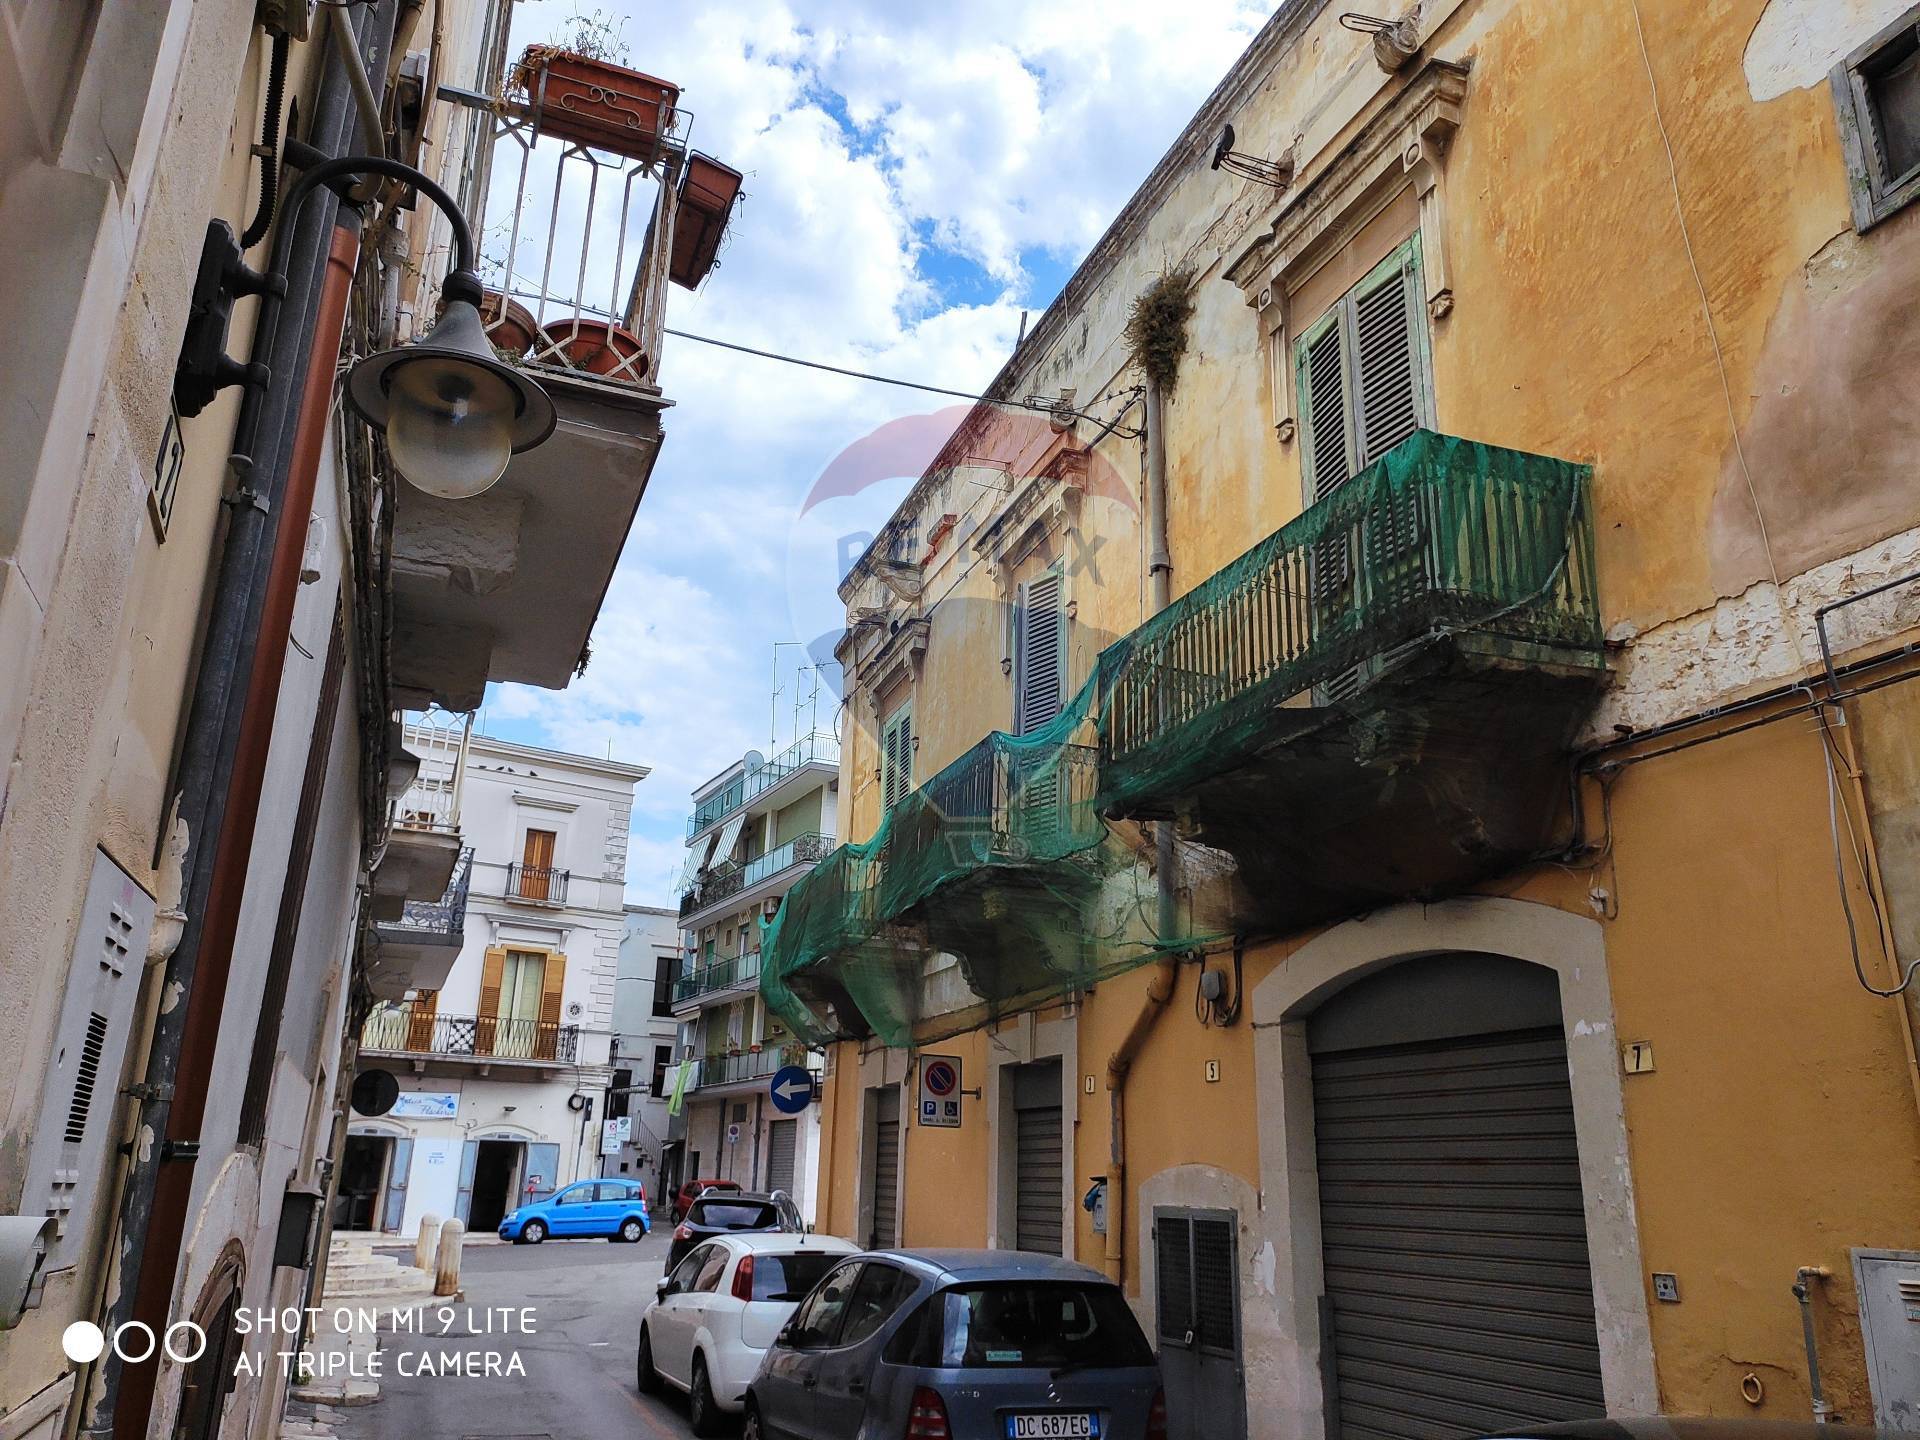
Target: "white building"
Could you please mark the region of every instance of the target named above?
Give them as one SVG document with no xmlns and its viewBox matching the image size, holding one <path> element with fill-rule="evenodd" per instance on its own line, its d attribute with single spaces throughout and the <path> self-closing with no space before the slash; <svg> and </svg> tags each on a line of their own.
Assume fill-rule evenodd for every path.
<svg viewBox="0 0 1920 1440">
<path fill-rule="evenodd" d="M 603 1148 L 603 1174 L 637 1177 L 645 1181 L 650 1198 L 655 1196 L 669 1137 L 668 1080 L 677 1051 L 678 1028 L 671 996 L 680 969 L 681 951 L 676 911 L 628 904 L 614 1007 L 615 1048 L 609 1101 L 602 1111 L 609 1117 L 627 1119 L 626 1138 L 611 1153 Z"/>
<path fill-rule="evenodd" d="M 682 1054 L 691 1064 L 684 1095 L 684 1129 L 668 1167 L 669 1179 L 733 1179 L 749 1189 L 788 1189 L 811 1222 L 818 1175 L 819 1112 L 816 1103 L 794 1117 L 773 1105 L 769 1084 L 785 1064 L 817 1069 L 819 1063 L 766 1007 L 759 992 L 761 922 L 773 916 L 786 892 L 834 848 L 838 803 L 838 743 L 830 733 L 805 735 L 769 760 L 752 751 L 697 789 L 688 828 L 688 857 L 679 912 L 687 955 L 672 1001 L 682 1026 Z"/>
<path fill-rule="evenodd" d="M 387 1116 L 352 1117 L 334 1206 L 336 1228 L 416 1233 L 421 1214 L 458 1215 L 475 1233 L 490 1231 L 513 1206 L 600 1171 L 600 1122 L 613 1071 L 614 1012 L 626 918 L 623 894 L 633 786 L 648 773 L 645 767 L 574 755 L 418 725 L 408 728 L 409 749 L 428 757 L 400 809 L 417 824 L 441 823 L 449 802 L 470 855 L 461 944 L 440 985 L 376 1006 L 361 1031 L 361 1070 L 387 1068 L 402 1086 L 399 1101 Z M 425 916 L 418 907 L 400 922 L 379 927 L 383 947 L 418 948 Z"/>
</svg>

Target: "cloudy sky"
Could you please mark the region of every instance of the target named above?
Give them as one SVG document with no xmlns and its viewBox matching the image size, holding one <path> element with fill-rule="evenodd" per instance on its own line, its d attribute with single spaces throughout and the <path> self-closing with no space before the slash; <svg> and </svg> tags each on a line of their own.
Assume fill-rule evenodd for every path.
<svg viewBox="0 0 1920 1440">
<path fill-rule="evenodd" d="M 719 266 L 696 295 L 673 286 L 668 324 L 697 334 L 964 390 L 983 388 L 1011 352 L 1024 308 L 1037 316 L 1265 19 L 1269 6 L 1249 0 L 986 0 L 966 6 L 895 0 L 705 0 L 697 4 L 596 0 L 630 48 L 629 65 L 680 83 L 696 146 L 745 172 L 744 196 Z M 838 620 L 835 579 L 914 477 L 899 475 L 854 499 L 808 507 L 809 490 L 833 457 L 892 418 L 937 414 L 953 402 L 669 339 L 662 364 L 667 440 L 593 636 L 591 667 L 564 692 L 494 686 L 480 728 L 516 740 L 645 763 L 653 772 L 636 790 L 628 900 L 673 903 L 692 788 L 752 748 L 784 744 L 795 734 L 794 696 L 813 693 L 805 646 L 828 656 Z M 521 0 L 513 43 L 555 38 L 595 0 Z M 816 703 L 800 707 L 798 730 L 839 728 L 837 695 L 823 683 Z"/>
</svg>

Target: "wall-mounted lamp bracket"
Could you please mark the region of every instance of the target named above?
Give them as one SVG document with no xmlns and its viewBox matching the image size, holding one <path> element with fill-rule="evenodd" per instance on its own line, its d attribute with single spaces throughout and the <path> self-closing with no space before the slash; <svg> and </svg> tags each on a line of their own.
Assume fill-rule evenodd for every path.
<svg viewBox="0 0 1920 1440">
<path fill-rule="evenodd" d="M 209 222 L 196 277 L 185 335 L 176 369 L 174 400 L 181 416 L 197 416 L 221 390 L 237 384 L 263 389 L 271 377 L 267 366 L 259 362 L 238 362 L 225 353 L 233 301 L 247 294 L 285 296 L 285 278 L 256 271 L 246 265 L 235 233 L 224 220 Z"/>
</svg>

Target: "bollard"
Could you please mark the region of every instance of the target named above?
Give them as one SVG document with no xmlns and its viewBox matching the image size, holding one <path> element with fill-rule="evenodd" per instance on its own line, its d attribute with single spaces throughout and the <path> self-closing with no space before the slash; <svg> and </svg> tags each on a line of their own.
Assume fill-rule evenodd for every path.
<svg viewBox="0 0 1920 1440">
<path fill-rule="evenodd" d="M 460 1286 L 460 1272 L 465 1226 L 458 1218 L 446 1220 L 441 1227 L 434 1290 L 436 1297 L 457 1296 Z"/>
<path fill-rule="evenodd" d="M 429 1212 L 421 1217 L 414 1253 L 413 1267 L 423 1272 L 431 1272 L 436 1269 L 441 1218 Z"/>
</svg>

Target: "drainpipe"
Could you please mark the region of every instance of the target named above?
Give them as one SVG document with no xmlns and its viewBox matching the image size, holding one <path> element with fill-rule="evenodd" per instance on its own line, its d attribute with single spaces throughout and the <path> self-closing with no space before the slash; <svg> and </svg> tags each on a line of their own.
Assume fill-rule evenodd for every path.
<svg viewBox="0 0 1920 1440">
<path fill-rule="evenodd" d="M 335 233 L 333 199 L 317 195 L 301 212 L 283 211 L 272 270 L 288 279 L 281 325 L 255 335 L 251 358 L 269 366 L 272 383 L 244 393 L 231 466 L 236 481 L 204 631 L 204 644 L 172 784 L 191 849 L 184 886 L 185 928 L 168 966 L 138 1095 L 141 1108 L 115 1227 L 118 1273 L 101 1320 L 108 1334 L 136 1319 L 164 1329 L 190 1207 L 199 1135 L 225 991 L 285 648 L 286 622 L 297 581 L 352 267 L 351 252 L 327 254 Z M 105 1353 L 101 1404 L 85 1423 L 85 1434 L 137 1440 L 148 1427 L 159 1363 L 156 1357 L 129 1369 L 110 1346 Z M 337 153 L 351 126 L 347 82 L 337 48 L 323 73 L 310 134 L 327 153 Z M 366 43 L 380 50 L 393 14 L 390 5 L 365 21 Z"/>
<path fill-rule="evenodd" d="M 1168 953 L 1158 961 L 1138 1014 L 1107 1063 L 1107 1085 L 1110 1103 L 1110 1156 L 1107 1180 L 1107 1219 L 1105 1269 L 1110 1279 L 1124 1287 L 1126 1245 L 1127 1189 L 1124 1107 L 1125 1085 L 1134 1059 L 1171 999 L 1178 977 L 1178 958 Z M 1145 516 L 1149 547 L 1149 613 L 1158 615 L 1170 601 L 1172 565 L 1168 540 L 1166 469 L 1162 385 L 1149 376 L 1145 399 L 1145 419 L 1147 468 Z M 1155 824 L 1157 903 L 1157 935 L 1164 940 L 1175 928 L 1174 835 L 1170 821 Z"/>
<path fill-rule="evenodd" d="M 1814 1423 L 1824 1425 L 1832 1422 L 1833 1408 L 1825 1397 L 1818 1356 L 1810 1294 L 1809 1280 L 1826 1280 L 1832 1274 L 1828 1266 L 1802 1266 L 1797 1270 L 1792 1292 L 1799 1305 L 1807 1360 L 1812 1410 Z"/>
</svg>

